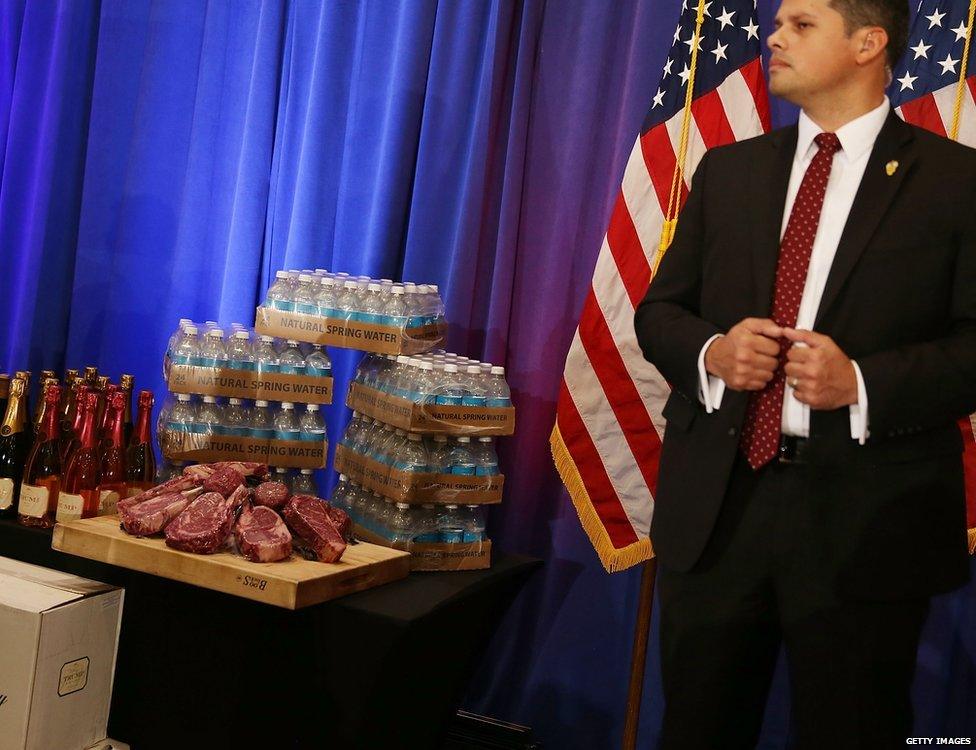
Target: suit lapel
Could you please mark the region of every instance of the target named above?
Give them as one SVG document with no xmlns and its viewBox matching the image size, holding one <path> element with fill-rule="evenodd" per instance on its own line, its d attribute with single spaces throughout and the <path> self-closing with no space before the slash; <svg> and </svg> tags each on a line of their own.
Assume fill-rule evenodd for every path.
<svg viewBox="0 0 976 750">
<path fill-rule="evenodd" d="M 892 110 L 877 138 L 853 203 L 832 263 L 818 310 L 814 329 L 818 325 L 835 300 L 913 165 L 915 154 L 912 144 L 914 138 L 910 128 Z M 898 161 L 896 170 L 890 176 L 885 166 L 892 161 Z"/>
<path fill-rule="evenodd" d="M 753 308 L 748 314 L 767 318 L 771 309 L 776 268 L 780 246 L 780 233 L 786 197 L 797 140 L 797 127 L 793 126 L 770 133 L 765 160 L 752 170 L 753 186 L 752 194 L 755 198 L 757 207 L 755 243 L 752 248 L 753 278 L 755 282 Z"/>
</svg>

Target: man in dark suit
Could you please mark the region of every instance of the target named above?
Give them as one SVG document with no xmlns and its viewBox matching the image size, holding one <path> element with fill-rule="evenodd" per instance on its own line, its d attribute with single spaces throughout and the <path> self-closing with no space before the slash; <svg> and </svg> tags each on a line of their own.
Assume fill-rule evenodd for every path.
<svg viewBox="0 0 976 750">
<path fill-rule="evenodd" d="M 912 731 L 910 692 L 918 640 L 932 594 L 953 590 L 968 579 L 961 436 L 956 420 L 976 410 L 976 152 L 903 123 L 891 110 L 884 93 L 894 63 L 907 46 L 908 8 L 899 0 L 783 0 L 771 38 L 770 90 L 802 107 L 799 125 L 708 152 L 699 164 L 675 236 L 634 319 L 643 354 L 672 385 L 651 536 L 659 562 L 662 667 L 666 705 L 661 748 L 753 748 L 759 735 L 766 698 L 780 643 L 785 645 L 792 692 L 793 726 L 798 748 L 900 748 Z"/>
</svg>

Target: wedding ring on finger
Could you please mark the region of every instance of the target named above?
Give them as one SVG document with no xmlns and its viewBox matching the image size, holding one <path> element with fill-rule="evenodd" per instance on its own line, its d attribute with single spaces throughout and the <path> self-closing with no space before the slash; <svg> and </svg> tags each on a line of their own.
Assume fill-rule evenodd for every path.
<svg viewBox="0 0 976 750">
<path fill-rule="evenodd" d="M 791 388 L 795 390 L 797 388 L 798 384 L 798 378 L 795 378 L 795 377 L 788 380 L 788 384 Z"/>
</svg>

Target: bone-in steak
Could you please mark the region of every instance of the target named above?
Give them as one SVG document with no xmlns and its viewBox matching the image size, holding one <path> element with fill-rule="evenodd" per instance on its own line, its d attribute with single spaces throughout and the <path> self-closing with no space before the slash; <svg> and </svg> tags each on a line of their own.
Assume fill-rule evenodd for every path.
<svg viewBox="0 0 976 750">
<path fill-rule="evenodd" d="M 137 504 L 123 506 L 120 502 L 119 507 L 120 519 L 124 530 L 128 533 L 137 536 L 148 536 L 159 533 L 177 516 L 186 509 L 195 497 L 201 493 L 201 488 L 185 491 L 160 495 Z"/>
<path fill-rule="evenodd" d="M 320 499 L 305 495 L 298 495 L 291 498 L 285 506 L 283 515 L 289 526 L 311 549 L 318 560 L 325 562 L 338 562 L 345 550 L 346 544 L 341 533 L 336 527 L 330 515 L 327 503 Z"/>
<path fill-rule="evenodd" d="M 271 508 L 263 506 L 257 506 L 250 508 L 245 508 L 235 526 L 234 532 L 238 547 L 244 557 L 254 562 L 272 562 L 287 559 L 292 554 L 292 537 L 281 517 Z"/>
<path fill-rule="evenodd" d="M 165 527 L 166 545 L 178 550 L 203 554 L 211 554 L 219 550 L 225 543 L 234 523 L 233 501 L 215 492 L 210 492 L 202 495 L 195 500 L 175 519 Z"/>
</svg>

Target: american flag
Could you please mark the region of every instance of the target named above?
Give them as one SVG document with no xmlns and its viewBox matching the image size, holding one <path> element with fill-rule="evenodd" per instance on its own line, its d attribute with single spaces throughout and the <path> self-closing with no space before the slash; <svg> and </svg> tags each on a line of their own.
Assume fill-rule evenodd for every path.
<svg viewBox="0 0 976 750">
<path fill-rule="evenodd" d="M 659 85 L 652 96 L 640 134 L 632 149 L 577 329 L 567 357 L 551 442 L 555 464 L 573 499 L 583 526 L 607 571 L 620 570 L 648 559 L 653 555 L 649 535 L 664 421 L 661 412 L 670 390 L 660 373 L 642 358 L 633 329 L 634 309 L 645 293 L 655 267 L 666 219 L 674 218 L 685 199 L 694 169 L 707 149 L 768 132 L 770 123 L 767 89 L 762 68 L 758 17 L 753 0 L 705 1 L 703 21 L 696 39 L 699 6 L 685 1 Z M 687 129 L 683 128 L 686 94 L 693 78 L 693 100 Z M 675 170 L 685 143 L 680 173 Z"/>
<path fill-rule="evenodd" d="M 976 147 L 976 65 L 972 64 L 971 31 L 976 3 L 970 4 L 969 0 L 922 0 L 919 4 L 909 35 L 909 48 L 894 72 L 888 95 L 897 112 L 908 122 L 956 140 L 971 147 Z M 970 553 L 976 552 L 976 414 L 959 422 L 965 444 L 964 460 L 967 495 L 967 525 L 969 529 Z"/>
</svg>

